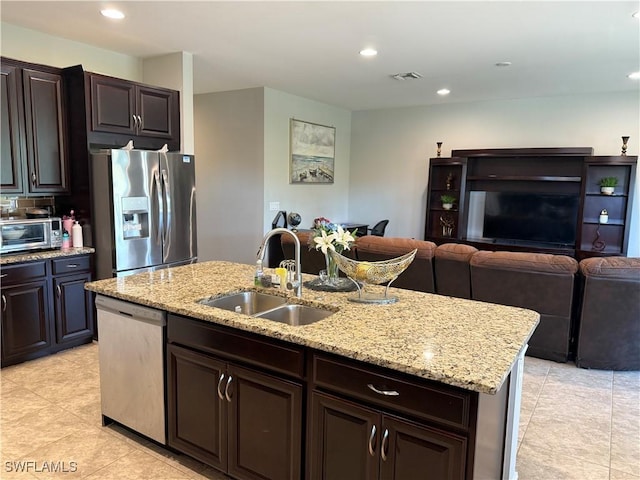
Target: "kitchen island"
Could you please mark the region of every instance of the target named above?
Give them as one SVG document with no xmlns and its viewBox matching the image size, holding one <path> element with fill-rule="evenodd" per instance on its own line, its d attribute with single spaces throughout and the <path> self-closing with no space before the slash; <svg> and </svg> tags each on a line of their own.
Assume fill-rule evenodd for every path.
<svg viewBox="0 0 640 480">
<path fill-rule="evenodd" d="M 267 478 L 331 478 L 331 471 L 352 472 L 343 462 L 357 459 L 341 452 L 364 433 L 363 458 L 367 478 L 386 478 L 391 464 L 396 479 L 420 464 L 420 457 L 439 462 L 447 478 L 514 478 L 522 360 L 527 342 L 538 323 L 539 314 L 529 310 L 392 288 L 399 303 L 388 305 L 365 305 L 347 300 L 355 293 L 331 293 L 304 289 L 301 300 L 279 289 L 258 289 L 290 297 L 288 301 L 334 310 L 333 314 L 311 325 L 293 326 L 199 304 L 200 299 L 253 289 L 253 266 L 222 262 L 206 262 L 192 265 L 88 283 L 86 288 L 99 294 L 167 312 L 168 445 L 240 478 L 252 478 L 259 466 L 235 468 L 255 452 L 237 415 L 243 375 L 247 400 L 257 373 L 274 381 L 268 388 L 287 405 L 287 468 L 260 473 Z M 221 433 L 207 445 L 202 432 L 183 435 L 191 421 L 179 422 L 196 410 L 202 416 L 216 410 L 210 425 L 220 425 Z M 197 406 L 202 403 L 185 383 L 189 380 L 212 379 L 209 405 Z M 279 403 L 270 404 L 266 396 L 256 395 L 267 413 Z M 335 450 L 327 446 L 344 438 L 351 440 Z M 415 447 L 418 458 L 408 458 L 407 452 Z M 353 419 L 365 413 L 361 425 Z M 250 444 L 243 452 L 240 440 Z M 269 420 L 252 418 L 253 424 Z M 226 413 L 225 399 L 232 403 Z M 356 384 L 363 381 L 363 391 Z"/>
</svg>

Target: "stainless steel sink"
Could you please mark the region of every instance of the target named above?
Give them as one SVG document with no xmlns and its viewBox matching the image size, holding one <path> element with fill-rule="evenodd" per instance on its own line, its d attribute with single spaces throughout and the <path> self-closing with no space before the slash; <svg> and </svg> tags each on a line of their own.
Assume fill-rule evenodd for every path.
<svg viewBox="0 0 640 480">
<path fill-rule="evenodd" d="M 285 304 L 287 299 L 283 297 L 252 291 L 247 291 L 216 298 L 208 298 L 200 300 L 199 303 L 213 307 L 250 315 L 254 315 L 260 312 L 264 312 Z"/>
<path fill-rule="evenodd" d="M 286 304 L 265 312 L 256 315 L 257 318 L 262 318 L 288 324 L 294 326 L 308 325 L 327 317 L 333 314 L 333 311 L 319 308 L 296 304 Z"/>
</svg>

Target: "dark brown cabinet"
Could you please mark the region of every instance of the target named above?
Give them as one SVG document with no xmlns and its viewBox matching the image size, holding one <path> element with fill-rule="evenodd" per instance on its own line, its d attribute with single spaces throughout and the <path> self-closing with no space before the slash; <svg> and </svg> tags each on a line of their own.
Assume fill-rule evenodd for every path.
<svg viewBox="0 0 640 480">
<path fill-rule="evenodd" d="M 606 255 L 623 255 L 627 252 L 629 237 L 629 226 L 631 219 L 631 207 L 633 200 L 634 185 L 636 173 L 637 157 L 633 156 L 594 156 L 586 159 L 583 172 L 581 223 L 579 239 L 579 248 L 581 256 Z M 600 192 L 600 180 L 606 177 L 615 177 L 618 182 L 612 195 L 606 195 Z M 606 214 L 604 218 L 600 216 Z"/>
<path fill-rule="evenodd" d="M 47 266 L 45 261 L 34 262 L 3 267 L 1 271 L 2 279 L 1 299 L 2 303 L 2 366 L 37 357 L 39 353 L 50 348 L 52 344 L 50 311 L 49 304 L 50 284 L 47 274 Z"/>
<path fill-rule="evenodd" d="M 465 470 L 466 442 L 464 437 L 407 421 L 343 399 L 322 393 L 313 392 L 312 397 L 310 438 L 311 460 L 310 478 L 366 480 L 405 480 L 430 478 L 439 479 L 463 479 Z"/>
<path fill-rule="evenodd" d="M 224 472 L 238 479 L 256 479 L 289 480 L 301 478 L 302 397 L 303 391 L 301 383 L 280 378 L 268 373 L 244 366 L 229 359 L 247 358 L 250 363 L 263 343 L 243 335 L 231 334 L 212 326 L 194 324 L 194 330 L 180 328 L 176 323 L 185 326 L 182 319 L 170 315 L 168 323 L 168 341 L 189 344 L 198 337 L 202 343 L 201 349 L 220 351 L 215 343 L 208 343 L 206 333 L 203 337 L 198 334 L 199 329 L 220 333 L 219 346 L 228 354 L 221 356 L 206 354 L 169 343 L 167 352 L 169 432 L 168 441 L 170 446 Z M 246 352 L 241 344 L 250 348 Z"/>
<path fill-rule="evenodd" d="M 62 345 L 75 342 L 77 340 L 90 339 L 93 335 L 93 315 L 92 294 L 84 289 L 84 283 L 91 281 L 90 262 L 90 256 L 82 256 L 69 258 L 52 260 L 54 301 L 55 309 L 56 343 Z"/>
<path fill-rule="evenodd" d="M 19 68 L 2 62 L 0 66 L 1 70 L 1 90 L 0 94 L 1 116 L 1 147 L 0 168 L 0 187 L 3 194 L 18 194 L 23 192 L 23 172 L 24 143 L 22 139 L 24 132 L 21 119 L 23 117 L 21 100 L 22 94 Z"/>
<path fill-rule="evenodd" d="M 111 77 L 89 73 L 87 75 L 90 94 L 89 137 L 90 143 L 101 143 L 102 133 L 113 134 L 123 139 L 124 143 L 130 139 L 134 141 L 134 145 L 142 145 L 146 138 L 165 140 L 170 146 L 170 150 L 179 150 L 180 132 L 179 92 L 173 90 L 149 86 Z"/>
<path fill-rule="evenodd" d="M 627 255 L 631 208 L 637 160 L 635 156 L 593 156 L 593 148 L 556 148 L 453 150 L 451 158 L 434 158 L 430 159 L 428 190 L 425 223 L 425 239 L 439 244 L 447 242 L 464 242 L 482 249 L 527 251 L 562 254 L 581 258 L 597 255 Z M 601 195 L 598 181 L 607 176 L 617 176 L 619 183 L 613 196 Z M 443 209 L 441 198 L 442 194 L 451 194 L 456 200 L 452 209 Z M 607 210 L 609 220 L 605 223 L 600 222 L 600 212 Z"/>
<path fill-rule="evenodd" d="M 313 390 L 311 395 L 307 444 L 307 478 L 342 479 L 382 479 L 405 480 L 430 478 L 439 479 L 465 479 L 468 452 L 467 437 L 470 430 L 471 394 L 455 388 L 417 383 L 374 367 L 319 353 L 313 356 Z"/>
<path fill-rule="evenodd" d="M 27 195 L 38 194 L 67 193 L 69 189 L 68 154 L 66 136 L 66 117 L 63 81 L 60 71 L 51 67 L 39 66 L 3 59 L 2 70 L 2 178 L 2 193 L 21 194 Z"/>
<path fill-rule="evenodd" d="M 44 260 L 7 265 L 1 268 L 2 282 L 2 345 L 1 362 L 3 367 L 42 356 L 91 341 L 93 337 L 93 311 L 91 293 L 84 290 L 84 283 L 91 280 L 90 255 L 79 255 L 62 259 Z"/>
</svg>

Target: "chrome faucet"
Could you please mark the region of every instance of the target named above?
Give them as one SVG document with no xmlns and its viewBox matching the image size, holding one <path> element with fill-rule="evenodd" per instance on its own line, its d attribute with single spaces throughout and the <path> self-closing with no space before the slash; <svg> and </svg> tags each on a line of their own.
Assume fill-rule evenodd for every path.
<svg viewBox="0 0 640 480">
<path fill-rule="evenodd" d="M 295 233 L 285 228 L 275 228 L 266 233 L 258 252 L 257 257 L 260 262 L 263 263 L 265 253 L 268 242 L 274 235 L 281 234 L 289 234 L 294 238 L 295 250 L 295 265 L 296 279 L 292 282 L 287 283 L 287 289 L 295 289 L 296 295 L 299 299 L 302 295 L 302 278 L 300 256 L 300 251 L 301 247 L 299 239 Z"/>
</svg>

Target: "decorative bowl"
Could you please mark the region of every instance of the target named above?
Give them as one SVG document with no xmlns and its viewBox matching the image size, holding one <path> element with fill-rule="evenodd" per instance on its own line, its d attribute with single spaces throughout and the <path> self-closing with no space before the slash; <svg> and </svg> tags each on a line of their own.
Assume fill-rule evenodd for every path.
<svg viewBox="0 0 640 480">
<path fill-rule="evenodd" d="M 339 269 L 347 275 L 358 287 L 358 297 L 349 298 L 349 300 L 362 303 L 393 303 L 397 301 L 397 297 L 388 297 L 388 289 L 391 284 L 411 263 L 415 257 L 417 249 L 398 257 L 387 260 L 374 262 L 362 261 L 357 261 L 344 256 L 334 251 L 329 251 L 329 253 L 336 263 Z M 386 283 L 386 287 L 383 296 L 373 294 L 366 291 L 366 285 L 378 285 Z"/>
</svg>

